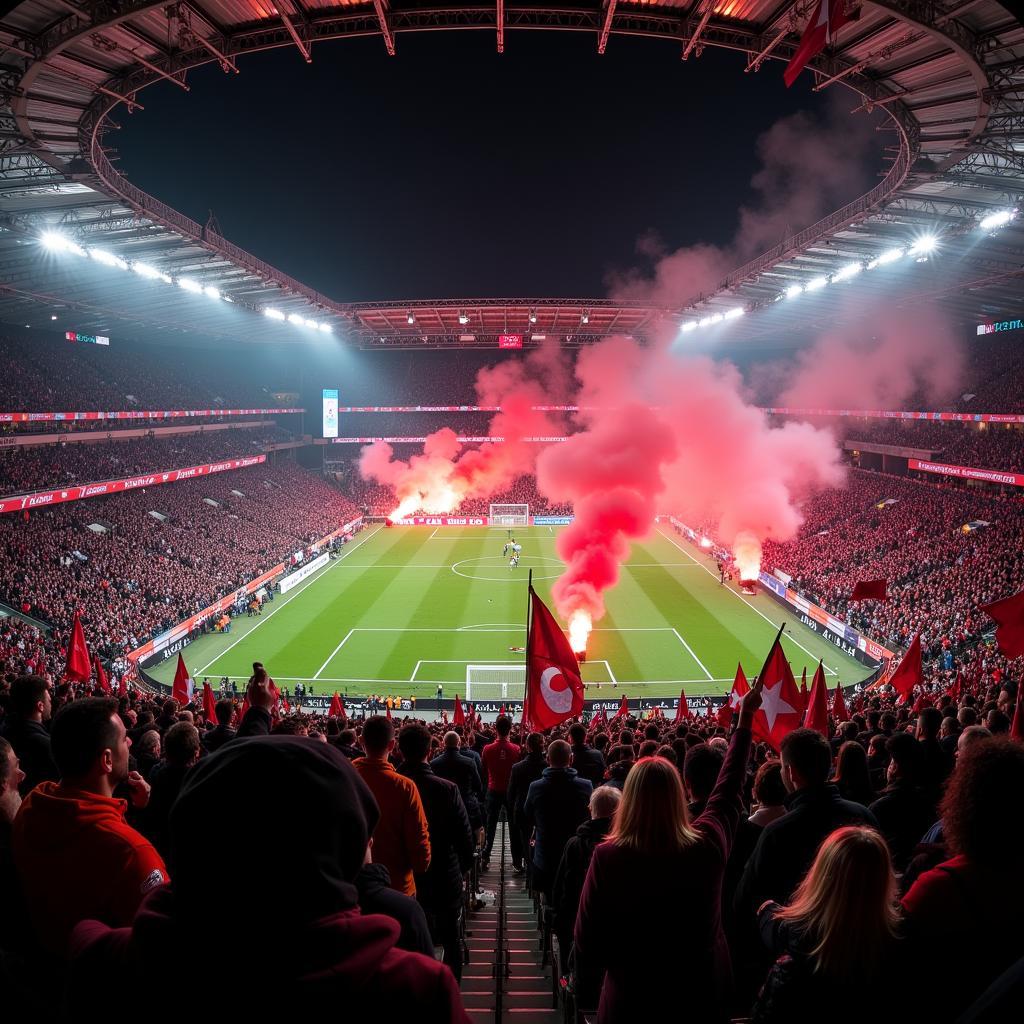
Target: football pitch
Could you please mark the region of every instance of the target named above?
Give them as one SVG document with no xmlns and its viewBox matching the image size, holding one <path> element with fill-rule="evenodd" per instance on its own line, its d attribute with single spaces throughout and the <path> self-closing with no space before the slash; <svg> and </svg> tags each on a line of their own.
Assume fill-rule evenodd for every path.
<svg viewBox="0 0 1024 1024">
<path fill-rule="evenodd" d="M 357 535 L 340 556 L 288 593 L 264 604 L 262 617 L 236 616 L 230 633 L 204 635 L 183 651 L 193 678 L 247 680 L 253 661 L 262 661 L 279 685 L 312 684 L 316 694 L 435 696 L 440 684 L 446 697 L 465 693 L 466 665 L 522 665 L 524 655 L 528 570 L 532 569 L 535 589 L 551 608 L 550 588 L 563 566 L 556 552 L 557 528 L 537 526 L 512 530 L 522 549 L 520 568 L 511 571 L 501 549 L 509 532 L 502 528 L 408 527 L 388 529 L 372 525 Z M 768 595 L 744 596 L 734 586 L 721 586 L 712 560 L 677 536 L 668 524 L 656 524 L 644 542 L 635 543 L 618 585 L 606 595 L 607 615 L 595 624 L 582 673 L 591 697 L 677 696 L 683 687 L 689 696 L 728 693 L 739 661 L 749 677 L 759 670 L 779 626 L 785 621 L 784 648 L 798 679 L 806 666 L 809 681 L 820 657 L 825 663 L 829 687 L 863 680 L 871 671 L 813 632 Z M 173 680 L 175 657 L 147 671 L 165 684 Z"/>
</svg>

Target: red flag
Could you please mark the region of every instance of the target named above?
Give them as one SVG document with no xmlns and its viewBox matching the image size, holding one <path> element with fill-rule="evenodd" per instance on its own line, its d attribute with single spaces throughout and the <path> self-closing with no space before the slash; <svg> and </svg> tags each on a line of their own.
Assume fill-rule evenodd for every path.
<svg viewBox="0 0 1024 1024">
<path fill-rule="evenodd" d="M 800 697 L 801 711 L 806 712 L 808 707 L 809 697 L 806 681 L 806 667 L 804 667 L 802 671 L 802 678 L 800 688 Z"/>
<path fill-rule="evenodd" d="M 172 686 L 172 696 L 182 707 L 191 701 L 194 690 L 194 681 L 188 672 L 181 653 L 179 653 L 176 670 Z"/>
<path fill-rule="evenodd" d="M 78 611 L 74 613 L 70 642 L 68 646 L 65 668 L 62 679 L 88 683 L 92 673 L 92 665 Z"/>
<path fill-rule="evenodd" d="M 812 683 L 807 710 L 805 716 L 804 726 L 819 732 L 828 739 L 828 713 L 827 686 L 821 661 L 819 661 Z"/>
<path fill-rule="evenodd" d="M 465 715 L 458 694 L 456 694 L 455 698 L 452 724 L 456 726 L 463 726 L 465 723 Z"/>
<path fill-rule="evenodd" d="M 978 607 L 997 623 L 996 637 L 999 650 L 1009 658 L 1024 657 L 1024 590 L 1012 596 Z"/>
<path fill-rule="evenodd" d="M 959 702 L 963 693 L 963 687 L 962 672 L 958 670 L 956 677 L 952 686 L 946 691 L 946 695 L 952 698 L 953 702 Z"/>
<path fill-rule="evenodd" d="M 821 52 L 833 41 L 838 30 L 851 21 L 859 19 L 860 9 L 848 14 L 845 9 L 847 0 L 819 0 L 805 28 L 796 52 L 785 69 L 784 80 L 787 88 L 791 86 L 808 62 Z"/>
<path fill-rule="evenodd" d="M 720 708 L 717 716 L 719 725 L 727 729 L 731 724 L 734 710 L 737 709 L 743 696 L 749 691 L 750 687 L 741 664 L 738 664 L 733 686 L 728 696 L 728 700 Z"/>
<path fill-rule="evenodd" d="M 837 685 L 832 705 L 832 716 L 836 722 L 845 722 L 850 720 L 850 716 L 846 706 L 841 683 L 837 683 Z"/>
<path fill-rule="evenodd" d="M 530 595 L 532 612 L 527 643 L 527 681 L 524 713 L 531 727 L 538 730 L 545 730 L 581 713 L 584 702 L 584 689 L 577 660 L 562 629 L 531 586 Z"/>
<path fill-rule="evenodd" d="M 506 705 L 503 703 L 500 708 L 498 713 L 499 717 L 507 715 L 506 709 Z"/>
<path fill-rule="evenodd" d="M 386 708 L 386 716 L 385 716 L 388 721 L 391 721 L 392 717 L 391 707 L 390 706 Z"/>
<path fill-rule="evenodd" d="M 341 717 L 343 713 L 343 706 L 341 701 L 337 692 L 335 690 L 328 711 L 328 717 Z"/>
<path fill-rule="evenodd" d="M 245 717 L 250 707 L 247 695 L 244 699 L 238 714 L 238 723 L 241 724 Z"/>
<path fill-rule="evenodd" d="M 345 709 L 344 702 L 339 700 L 339 710 L 337 716 L 341 724 L 343 725 L 347 724 L 347 714 Z M 301 704 L 300 709 L 301 711 Z"/>
<path fill-rule="evenodd" d="M 875 579 L 874 580 L 858 581 L 848 602 L 870 600 L 887 601 L 887 579 Z"/>
<path fill-rule="evenodd" d="M 104 694 L 110 694 L 111 688 L 108 679 L 98 655 L 95 655 L 93 659 L 98 687 Z"/>
<path fill-rule="evenodd" d="M 215 703 L 215 699 L 213 693 L 212 688 L 208 682 L 203 682 L 203 709 L 206 720 L 212 724 L 216 724 Z"/>
<path fill-rule="evenodd" d="M 118 684 L 118 697 L 124 697 L 128 695 L 128 670 L 127 670 L 121 674 Z"/>
<path fill-rule="evenodd" d="M 779 750 L 782 739 L 800 725 L 799 694 L 791 667 L 781 649 L 781 629 L 772 646 L 759 676 L 762 684 L 762 705 L 755 714 L 753 722 L 753 732 L 756 738 L 767 741 L 775 750 Z"/>
<path fill-rule="evenodd" d="M 688 707 L 684 690 L 681 690 L 679 701 L 676 711 L 675 720 L 675 725 L 691 718 L 691 714 Z"/>
<path fill-rule="evenodd" d="M 613 721 L 621 717 L 627 717 L 629 712 L 627 696 L 623 694 L 620 705 L 616 713 L 613 717 Z"/>
<path fill-rule="evenodd" d="M 901 696 L 899 703 L 906 703 L 910 698 L 915 687 L 923 684 L 923 672 L 920 642 L 920 634 L 917 633 L 899 665 L 887 681 Z"/>
</svg>

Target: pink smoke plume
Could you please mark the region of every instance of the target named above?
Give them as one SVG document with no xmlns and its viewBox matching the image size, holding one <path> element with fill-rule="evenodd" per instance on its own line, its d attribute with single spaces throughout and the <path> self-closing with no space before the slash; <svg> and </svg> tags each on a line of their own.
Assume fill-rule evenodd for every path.
<svg viewBox="0 0 1024 1024">
<path fill-rule="evenodd" d="M 611 296 L 619 301 L 634 300 L 674 309 L 715 290 L 731 271 L 870 188 L 874 172 L 881 163 L 880 137 L 874 129 L 881 116 L 850 116 L 849 100 L 837 94 L 819 115 L 800 112 L 780 119 L 758 138 L 756 148 L 760 164 L 750 183 L 755 199 L 740 209 L 732 241 L 724 245 L 697 243 L 670 252 L 653 231 L 643 234 L 636 245 L 640 266 L 609 273 L 607 282 Z M 734 217 L 733 209 L 723 209 L 723 216 Z"/>
<path fill-rule="evenodd" d="M 784 406 L 865 409 L 901 409 L 907 402 L 942 403 L 953 397 L 964 375 L 964 352 L 955 329 L 946 316 L 932 309 L 905 310 L 881 304 L 872 309 L 870 320 L 858 319 L 822 336 L 815 345 L 798 354 L 779 404 Z M 846 316 L 851 310 L 837 308 L 837 320 Z"/>
<path fill-rule="evenodd" d="M 364 478 L 393 487 L 397 503 L 391 518 L 401 518 L 419 510 L 431 513 L 452 512 L 463 500 L 488 497 L 509 487 L 517 478 L 533 472 L 540 446 L 524 438 L 558 436 L 564 433 L 564 424 L 551 414 L 533 408 L 538 405 L 564 404 L 571 379 L 565 356 L 553 341 L 531 352 L 523 359 L 510 359 L 478 372 L 476 387 L 479 405 L 499 405 L 503 408 L 491 420 L 487 434 L 504 440 L 465 450 L 452 429 L 445 427 L 427 437 L 423 453 L 404 460 L 394 458 L 393 448 L 384 441 L 365 446 L 360 457 L 360 471 Z"/>
<path fill-rule="evenodd" d="M 552 588 L 557 610 L 572 626 L 579 618 L 591 623 L 605 615 L 603 595 L 616 582 L 633 540 L 649 534 L 657 511 L 673 511 L 693 522 L 714 522 L 720 539 L 733 547 L 744 571 L 757 575 L 762 540 L 792 538 L 801 523 L 800 501 L 815 489 L 842 484 L 844 473 L 832 434 L 800 422 L 773 428 L 759 410 L 743 401 L 741 377 L 733 367 L 701 357 L 679 358 L 664 344 L 646 350 L 630 339 L 615 338 L 586 349 L 577 360 L 576 374 L 580 384 L 579 405 L 600 411 L 582 411 L 577 417 L 580 430 L 563 444 L 546 449 L 537 460 L 538 489 L 552 501 L 573 501 L 575 521 L 559 534 L 557 545 L 567 568 Z"/>
</svg>

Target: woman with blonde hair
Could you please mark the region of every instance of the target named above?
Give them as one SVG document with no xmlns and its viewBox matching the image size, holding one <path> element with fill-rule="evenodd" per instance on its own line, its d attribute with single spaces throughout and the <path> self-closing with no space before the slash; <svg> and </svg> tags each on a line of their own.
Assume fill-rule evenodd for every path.
<svg viewBox="0 0 1024 1024">
<path fill-rule="evenodd" d="M 689 1020 L 728 1020 L 732 980 L 731 963 L 721 921 L 723 876 L 742 812 L 741 792 L 751 745 L 751 721 L 761 702 L 761 685 L 756 683 L 740 703 L 736 729 L 714 788 L 703 812 L 691 822 L 677 767 L 659 756 L 638 760 L 624 780 L 623 794 L 608 839 L 595 849 L 581 897 L 574 934 L 577 969 L 584 977 L 602 976 L 598 1014 L 599 1024 L 632 1020 L 658 1019 L 664 1014 L 666 981 L 681 981 L 683 976 L 699 983 L 687 986 L 686 1011 Z"/>
<path fill-rule="evenodd" d="M 863 1017 L 865 996 L 890 1011 L 894 1008 L 902 980 L 897 962 L 901 953 L 898 937 L 900 920 L 897 887 L 888 846 L 880 833 L 871 827 L 851 826 L 838 829 L 824 839 L 815 859 L 787 908 L 768 900 L 759 910 L 758 921 L 765 946 L 777 957 L 754 1008 L 753 1019 L 757 1024 L 786 1021 L 790 1024 L 820 1020 L 826 1004 L 831 1021 L 852 1021 Z"/>
</svg>

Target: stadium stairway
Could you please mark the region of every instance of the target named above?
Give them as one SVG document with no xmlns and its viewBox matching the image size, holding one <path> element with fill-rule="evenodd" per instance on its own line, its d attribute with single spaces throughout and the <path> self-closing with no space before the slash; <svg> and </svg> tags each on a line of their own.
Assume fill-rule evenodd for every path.
<svg viewBox="0 0 1024 1024">
<path fill-rule="evenodd" d="M 466 1011 L 474 1022 L 491 1024 L 559 1024 L 562 1020 L 562 1011 L 553 1008 L 551 968 L 541 966 L 542 948 L 533 901 L 525 889 L 523 877 L 512 872 L 506 821 L 501 820 L 489 869 L 480 876 L 480 888 L 492 894 L 485 907 L 473 913 L 468 922 L 469 963 L 464 967 L 461 987 Z"/>
</svg>

